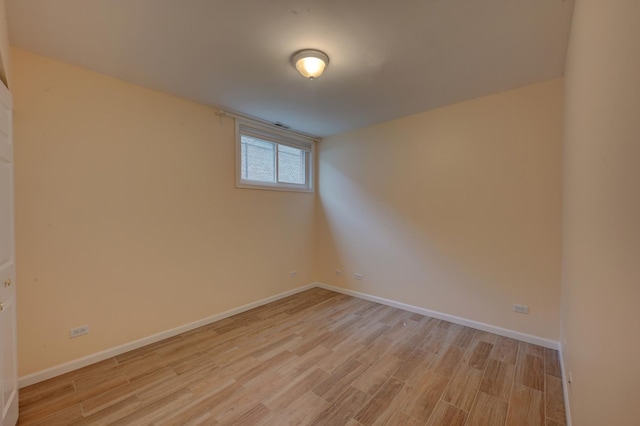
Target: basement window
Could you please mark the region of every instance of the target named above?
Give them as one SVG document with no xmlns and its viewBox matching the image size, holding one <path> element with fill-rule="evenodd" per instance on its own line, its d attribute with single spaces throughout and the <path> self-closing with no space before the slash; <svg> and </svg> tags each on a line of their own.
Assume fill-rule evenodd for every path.
<svg viewBox="0 0 640 426">
<path fill-rule="evenodd" d="M 313 192 L 312 175 L 312 164 L 313 140 L 289 131 L 269 127 L 258 123 L 236 120 L 236 187 L 243 188 L 265 189 L 309 192 Z"/>
</svg>

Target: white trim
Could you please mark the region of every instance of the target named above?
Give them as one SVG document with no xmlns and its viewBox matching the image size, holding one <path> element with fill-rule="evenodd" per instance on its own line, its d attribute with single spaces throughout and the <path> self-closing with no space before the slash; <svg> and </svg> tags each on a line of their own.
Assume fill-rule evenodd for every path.
<svg viewBox="0 0 640 426">
<path fill-rule="evenodd" d="M 559 353 L 562 379 L 565 410 L 566 418 L 565 417 L 566 426 L 572 426 L 569 395 L 568 382 L 568 374 L 566 371 L 563 353 L 562 346 L 560 346 Z"/>
<path fill-rule="evenodd" d="M 553 349 L 560 349 L 559 342 L 463 318 L 363 293 L 318 282 L 315 282 L 290 290 L 187 324 L 146 337 L 112 348 L 33 373 L 19 378 L 19 387 L 22 388 L 57 376 L 162 340 L 209 324 L 269 303 L 276 301 L 312 288 L 318 287 L 412 312 L 440 319 L 507 337 Z M 570 413 L 568 403 L 564 362 L 560 351 L 560 357 L 563 379 L 563 383 L 567 416 L 567 426 L 571 426 Z"/>
<path fill-rule="evenodd" d="M 322 283 L 316 283 L 317 286 L 325 289 L 334 291 L 362 299 L 379 303 L 401 309 L 411 312 L 444 320 L 457 324 L 462 325 L 529 343 L 552 349 L 559 349 L 559 342 L 541 337 L 520 332 L 488 324 L 419 307 L 376 296 Z"/>
<path fill-rule="evenodd" d="M 285 191 L 294 192 L 313 193 L 315 192 L 313 188 L 309 188 L 298 185 L 282 183 L 273 183 L 261 182 L 257 181 L 252 184 L 250 180 L 241 180 L 236 184 L 236 188 L 248 189 L 267 190 Z"/>
<path fill-rule="evenodd" d="M 249 137 L 257 139 L 284 145 L 308 151 L 310 151 L 314 143 L 314 139 L 296 134 L 285 129 L 278 129 L 265 126 L 257 122 L 239 118 L 235 120 L 237 128 L 240 133 Z"/>
<path fill-rule="evenodd" d="M 315 140 L 310 138 L 301 136 L 286 130 L 278 130 L 270 129 L 259 123 L 240 118 L 236 118 L 235 123 L 235 158 L 236 188 L 286 191 L 315 193 L 314 177 Z M 242 160 L 241 156 L 242 136 L 244 135 L 275 144 L 274 163 L 276 182 L 270 182 L 254 181 L 242 178 Z M 278 149 L 279 145 L 287 146 L 300 149 L 305 153 L 305 184 L 291 184 L 278 181 L 279 172 L 278 163 L 279 156 Z"/>
<path fill-rule="evenodd" d="M 277 294 L 206 318 L 168 330 L 151 335 L 113 348 L 108 349 L 74 360 L 33 373 L 27 375 L 19 378 L 19 389 L 72 371 L 92 364 L 127 352 L 177 335 L 209 324 L 249 310 L 284 298 L 312 288 L 316 287 L 316 283 L 311 283 L 300 287 Z"/>
</svg>

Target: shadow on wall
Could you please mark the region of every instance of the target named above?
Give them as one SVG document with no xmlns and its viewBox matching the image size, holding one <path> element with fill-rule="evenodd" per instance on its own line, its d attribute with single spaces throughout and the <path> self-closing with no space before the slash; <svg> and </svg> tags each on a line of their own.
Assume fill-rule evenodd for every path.
<svg viewBox="0 0 640 426">
<path fill-rule="evenodd" d="M 326 139 L 320 142 L 318 222 L 319 277 L 323 282 L 454 315 L 556 340 L 559 318 L 561 190 L 561 84 L 557 80 L 464 103 Z M 512 303 L 529 304 L 532 312 L 527 316 L 512 314 Z M 352 279 L 355 272 L 364 274 L 364 281 Z M 343 271 L 343 277 L 335 277 L 335 268 Z"/>
</svg>

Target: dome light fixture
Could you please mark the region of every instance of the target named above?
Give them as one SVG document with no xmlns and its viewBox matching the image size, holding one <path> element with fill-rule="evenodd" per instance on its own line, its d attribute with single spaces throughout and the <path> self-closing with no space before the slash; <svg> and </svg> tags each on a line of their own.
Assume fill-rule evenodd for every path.
<svg viewBox="0 0 640 426">
<path fill-rule="evenodd" d="M 304 49 L 294 53 L 291 59 L 293 66 L 299 71 L 301 75 L 311 80 L 320 77 L 329 63 L 329 57 L 324 52 L 313 49 Z"/>
</svg>

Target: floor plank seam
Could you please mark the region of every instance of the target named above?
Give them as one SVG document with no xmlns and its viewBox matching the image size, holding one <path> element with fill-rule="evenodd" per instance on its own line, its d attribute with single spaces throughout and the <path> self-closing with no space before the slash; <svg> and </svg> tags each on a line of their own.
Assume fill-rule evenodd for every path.
<svg viewBox="0 0 640 426">
<path fill-rule="evenodd" d="M 535 426 L 543 426 L 549 415 L 558 416 L 557 385 L 547 375 L 555 352 L 490 333 L 405 311 L 385 305 L 315 288 L 114 357 L 21 390 L 21 425 L 44 423 L 50 425 L 94 422 L 105 423 L 175 424 L 214 422 L 264 425 L 285 423 L 290 419 L 299 424 L 325 423 L 368 426 L 374 422 L 373 416 L 382 416 L 381 423 L 406 421 L 415 424 L 438 424 L 449 419 L 457 425 L 470 425 L 490 364 L 498 375 L 489 386 L 500 396 L 484 395 L 482 408 L 488 410 L 497 407 L 507 423 L 524 415 L 515 398 L 516 384 L 521 395 L 534 395 L 543 417 Z M 473 393 L 463 390 L 471 384 L 477 387 Z M 505 380 L 512 375 L 507 393 Z"/>
</svg>

